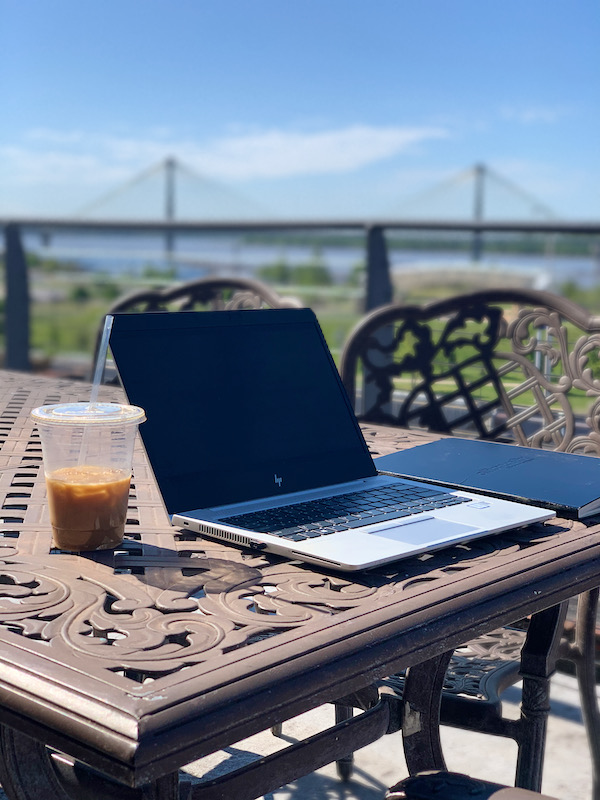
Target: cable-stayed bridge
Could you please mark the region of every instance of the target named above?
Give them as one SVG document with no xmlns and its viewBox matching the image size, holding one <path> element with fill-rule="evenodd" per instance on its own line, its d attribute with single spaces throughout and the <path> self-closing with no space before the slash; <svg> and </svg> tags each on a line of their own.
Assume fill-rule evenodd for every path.
<svg viewBox="0 0 600 800">
<path fill-rule="evenodd" d="M 557 220 L 558 216 L 550 207 L 525 189 L 486 164 L 480 163 L 453 174 L 447 178 L 409 197 L 395 208 L 396 215 L 403 217 L 430 219 L 462 219 L 471 218 L 476 221 L 500 219 L 523 220 Z"/>
<path fill-rule="evenodd" d="M 177 158 L 170 156 L 144 170 L 78 210 L 74 217 L 79 220 L 163 220 L 168 223 L 191 221 L 207 223 L 231 220 L 237 222 L 288 219 L 274 213 L 240 191 L 199 173 Z M 547 205 L 485 164 L 476 165 L 454 174 L 399 203 L 389 214 L 389 219 L 432 220 L 472 220 L 477 223 L 492 219 L 531 220 L 556 220 L 556 216 Z M 165 263 L 173 265 L 176 249 L 174 231 L 168 230 L 163 237 Z M 483 248 L 481 235 L 475 232 L 472 236 L 471 254 L 474 261 L 480 260 Z M 186 255 L 179 248 L 178 259 L 202 267 L 203 261 L 196 251 Z M 149 256 L 140 251 L 139 258 Z"/>
<path fill-rule="evenodd" d="M 366 311 L 393 300 L 395 274 L 402 272 L 402 282 L 407 281 L 406 242 L 419 235 L 426 247 L 459 243 L 434 261 L 442 272 L 449 267 L 443 259 L 461 249 L 464 258 L 469 237 L 473 240 L 472 257 L 474 272 L 481 273 L 477 260 L 483 235 L 487 242 L 513 240 L 518 245 L 534 236 L 538 254 L 550 261 L 551 275 L 586 285 L 596 284 L 600 273 L 599 251 L 600 221 L 554 219 L 550 209 L 485 166 L 478 165 L 411 200 L 404 209 L 394 209 L 387 217 L 306 219 L 268 215 L 253 202 L 222 185 L 198 176 L 174 159 L 168 159 L 139 174 L 68 218 L 10 216 L 0 217 L 0 228 L 3 232 L 6 297 L 7 364 L 16 369 L 28 369 L 29 295 L 26 250 L 46 258 L 72 259 L 89 268 L 94 249 L 111 247 L 101 254 L 102 268 L 107 258 L 117 262 L 127 255 L 128 264 L 116 263 L 115 267 L 127 277 L 135 249 L 148 242 L 163 254 L 158 263 L 183 261 L 179 238 L 193 241 L 195 265 L 215 271 L 231 265 L 239 272 L 247 267 L 248 234 L 267 234 L 274 244 L 267 259 L 279 258 L 278 246 L 292 233 L 307 238 L 314 235 L 319 247 L 331 233 L 344 242 L 344 274 L 361 262 L 366 266 L 361 302 Z M 520 219 L 513 205 L 508 213 L 494 217 L 492 195 L 501 189 L 520 201 L 527 212 Z M 211 250 L 209 267 L 201 264 L 200 240 L 224 245 L 230 249 L 228 265 Z M 199 182 L 209 205 L 204 217 L 196 200 L 192 207 L 184 202 L 187 179 L 197 192 Z M 579 257 L 561 265 L 555 257 L 554 243 L 560 236 L 577 245 L 568 251 Z M 462 207 L 456 199 L 446 203 L 444 214 L 433 210 L 445 194 L 459 189 L 467 200 Z M 422 274 L 424 247 L 419 247 L 414 266 Z M 244 248 L 244 264 L 238 256 L 238 241 Z M 66 243 L 71 252 L 60 251 Z M 116 247 L 123 247 L 123 253 L 115 253 Z M 400 249 L 401 263 L 395 259 Z M 270 263 L 261 256 L 261 264 Z"/>
<path fill-rule="evenodd" d="M 133 219 L 164 219 L 168 221 L 191 219 L 213 221 L 226 219 L 249 220 L 269 217 L 273 214 L 256 201 L 223 183 L 201 175 L 181 161 L 173 157 L 169 157 L 135 175 L 130 179 L 77 210 L 73 216 L 80 219 L 120 218 Z"/>
<path fill-rule="evenodd" d="M 343 274 L 362 259 L 360 233 L 374 226 L 373 221 L 324 219 L 300 220 L 271 213 L 238 190 L 199 173 L 172 155 L 154 164 L 78 210 L 72 220 L 78 222 L 80 232 L 92 224 L 105 226 L 103 234 L 90 237 L 60 235 L 48 225 L 41 233 L 46 256 L 76 260 L 97 269 L 99 263 L 110 264 L 110 270 L 123 272 L 159 265 L 181 278 L 206 272 L 252 272 L 259 266 L 287 258 L 309 260 L 317 251 L 332 260 L 331 232 L 339 243 L 342 229 L 352 236 L 344 248 L 345 254 L 333 267 L 335 274 Z M 387 218 L 375 224 L 389 232 L 404 230 L 402 253 L 389 251 L 390 268 L 402 268 L 405 281 L 408 277 L 405 252 L 415 243 L 412 268 L 419 273 L 440 271 L 439 260 L 434 253 L 446 246 L 446 262 L 467 270 L 482 260 L 484 238 L 490 244 L 491 230 L 498 222 L 505 230 L 497 235 L 516 234 L 530 223 L 562 224 L 550 208 L 534 196 L 485 164 L 476 164 L 437 183 L 400 203 Z M 138 222 L 146 226 L 148 233 L 122 236 L 123 226 L 133 230 Z M 431 260 L 415 254 L 431 249 Z M 247 235 L 253 233 L 264 234 L 251 240 Z"/>
<path fill-rule="evenodd" d="M 220 221 L 225 220 L 252 220 L 271 219 L 277 215 L 237 189 L 200 174 L 183 162 L 173 157 L 168 157 L 137 174 L 127 181 L 79 209 L 74 216 L 81 219 L 111 218 Z M 476 165 L 452 175 L 395 205 L 388 214 L 389 218 L 432 219 L 471 219 L 552 220 L 558 217 L 548 206 L 521 187 L 485 164 Z"/>
</svg>

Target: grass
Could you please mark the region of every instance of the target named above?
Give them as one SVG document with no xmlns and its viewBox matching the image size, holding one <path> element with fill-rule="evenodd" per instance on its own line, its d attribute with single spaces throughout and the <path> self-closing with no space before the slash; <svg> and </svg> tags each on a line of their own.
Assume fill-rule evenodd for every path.
<svg viewBox="0 0 600 800">
<path fill-rule="evenodd" d="M 590 405 L 590 399 L 582 390 L 572 389 L 566 394 L 575 413 L 580 414 L 586 412 Z M 402 378 L 394 379 L 394 389 L 401 392 L 410 392 L 423 381 L 420 374 L 411 373 Z M 498 396 L 494 387 L 487 382 L 475 392 L 471 392 L 472 396 L 477 398 L 482 404 L 494 400 Z M 530 407 L 536 404 L 536 400 L 532 392 L 528 391 L 520 391 L 514 399 L 514 406 Z M 436 394 L 440 395 L 456 391 L 458 385 L 450 379 L 436 380 L 435 385 Z M 508 393 L 514 392 L 520 385 L 523 379 L 522 375 L 515 374 L 513 378 L 504 379 L 503 384 Z M 471 370 L 471 375 L 467 375 L 464 370 L 463 377 L 468 384 L 484 373 L 477 374 L 475 370 Z"/>
<path fill-rule="evenodd" d="M 162 276 L 148 276 L 146 282 L 128 277 L 118 282 L 112 277 L 108 280 L 85 273 L 55 271 L 47 274 L 33 270 L 34 300 L 31 305 L 31 346 L 35 361 L 41 364 L 48 363 L 57 356 L 76 355 L 91 358 L 100 321 L 115 298 L 143 285 L 164 284 L 169 280 Z M 297 296 L 315 311 L 329 347 L 337 364 L 344 344 L 353 328 L 363 315 L 359 290 L 339 286 L 319 287 L 291 286 L 275 287 L 283 295 Z M 589 406 L 589 399 L 583 390 L 572 390 L 569 396 L 577 411 L 582 411 Z M 444 295 L 444 288 L 427 288 L 427 296 L 404 297 L 403 302 L 422 302 Z M 394 384 L 398 389 L 407 390 L 413 387 L 416 378 L 414 374 L 407 373 Z M 467 358 L 475 351 L 465 344 L 455 355 L 458 362 Z M 463 374 L 470 383 L 480 376 L 477 367 L 468 367 Z M 492 399 L 494 389 L 485 385 L 481 391 L 481 400 Z M 404 349 L 396 354 L 397 360 L 408 353 L 415 344 L 408 339 Z M 506 377 L 506 383 L 516 385 L 523 379 L 521 374 Z M 473 322 L 468 334 L 481 333 L 484 329 Z M 593 362 L 593 353 L 589 360 L 596 374 L 600 376 L 600 365 Z M 524 393 L 522 399 L 524 405 L 534 400 L 531 394 Z M 580 335 L 574 326 L 570 326 L 569 339 Z M 441 372 L 449 366 L 440 359 L 436 369 Z M 563 370 L 560 363 L 554 370 L 557 375 Z M 575 287 L 566 287 L 572 294 L 576 292 Z M 582 298 L 578 296 L 573 298 L 581 302 Z M 587 298 L 588 302 L 592 299 L 591 293 Z"/>
<path fill-rule="evenodd" d="M 107 310 L 108 303 L 97 300 L 85 302 L 62 301 L 31 304 L 31 331 L 30 336 L 31 346 L 34 351 L 51 359 L 59 354 L 71 353 L 92 354 L 99 324 Z"/>
<path fill-rule="evenodd" d="M 41 364 L 46 363 L 60 355 L 83 355 L 92 356 L 99 324 L 114 300 L 115 295 L 119 296 L 141 287 L 139 283 L 132 285 L 124 281 L 118 289 L 108 295 L 100 282 L 95 284 L 77 275 L 62 276 L 53 274 L 50 278 L 42 282 L 37 275 L 36 290 L 30 309 L 30 345 L 36 361 Z M 361 317 L 357 293 L 339 288 L 300 287 L 274 287 L 282 295 L 298 297 L 303 303 L 315 311 L 327 342 L 336 362 L 349 332 Z M 34 299 L 41 295 L 51 299 Z"/>
<path fill-rule="evenodd" d="M 479 351 L 472 344 L 461 344 L 460 346 L 449 350 L 450 355 L 440 347 L 434 358 L 432 368 L 432 381 L 437 394 L 451 393 L 457 390 L 457 382 L 452 378 L 451 369 L 457 365 L 460 369 L 461 381 L 470 386 L 481 380 L 481 387 L 469 393 L 483 403 L 497 398 L 497 391 L 488 378 L 483 364 L 479 357 Z M 512 398 L 515 405 L 527 407 L 538 403 L 530 388 L 519 389 L 526 378 L 521 368 L 517 368 L 503 375 L 502 384 Z M 420 371 L 403 369 L 402 375 L 393 381 L 395 389 L 402 392 L 410 392 L 423 383 L 423 377 Z M 584 389 L 571 388 L 566 394 L 574 411 L 579 414 L 584 413 L 590 406 L 591 400 Z M 567 367 L 559 360 L 554 366 L 541 363 L 537 366 L 550 385 L 555 386 Z M 417 340 L 410 333 L 406 338 L 406 342 L 395 351 L 394 362 L 400 363 L 414 354 L 414 348 Z M 458 332 L 459 337 L 471 339 L 484 333 L 484 325 L 473 322 Z M 589 356 L 588 364 L 595 378 L 600 377 L 600 365 L 593 352 Z M 565 323 L 569 341 L 573 342 L 582 333 L 570 323 Z M 444 328 L 441 322 L 438 328 L 432 327 L 433 348 L 439 347 L 439 340 Z M 505 339 L 500 341 L 495 350 L 499 352 L 511 352 L 510 340 Z M 498 369 L 506 364 L 505 359 L 494 358 Z M 467 364 L 473 358 L 474 364 Z"/>
</svg>

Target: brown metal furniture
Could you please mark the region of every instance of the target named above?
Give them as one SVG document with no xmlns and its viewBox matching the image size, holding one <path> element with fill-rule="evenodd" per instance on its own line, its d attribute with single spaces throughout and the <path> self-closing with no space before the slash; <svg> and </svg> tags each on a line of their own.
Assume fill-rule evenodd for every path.
<svg viewBox="0 0 600 800">
<path fill-rule="evenodd" d="M 283 297 L 261 281 L 240 276 L 232 277 L 222 277 L 210 276 L 160 289 L 150 289 L 136 291 L 118 300 L 111 308 L 111 312 L 136 311 L 215 310 L 297 307 L 301 304 L 296 298 Z"/>
<path fill-rule="evenodd" d="M 568 300 L 544 291 L 496 289 L 451 297 L 425 306 L 388 305 L 366 315 L 348 338 L 339 367 L 348 392 L 354 400 L 359 420 L 488 439 L 506 438 L 524 445 L 600 456 L 600 319 Z"/>
<path fill-rule="evenodd" d="M 347 341 L 339 368 L 360 420 L 455 435 L 507 441 L 523 445 L 600 456 L 600 320 L 575 304 L 549 293 L 530 290 L 495 289 L 455 296 L 423 306 L 390 305 L 374 310 L 361 321 Z M 524 692 L 536 692 L 536 681 L 529 683 L 524 629 L 499 630 L 465 644 L 454 654 L 445 681 L 441 718 L 446 724 L 514 738 L 519 746 L 517 785 L 535 785 L 537 781 L 529 774 L 532 764 L 523 749 L 529 747 L 532 732 L 502 717 L 500 693 L 524 674 Z M 596 797 L 600 792 L 600 718 L 596 700 L 594 659 L 597 592 L 580 596 L 576 621 L 567 623 L 559 652 L 576 666 L 594 768 Z M 387 680 L 401 695 L 404 678 L 401 674 Z"/>
<path fill-rule="evenodd" d="M 475 779 L 458 773 L 432 772 L 407 778 L 389 790 L 386 794 L 386 800 L 468 800 L 514 800 L 556 800 L 548 796 L 522 789 L 507 787 L 487 781 Z"/>
<path fill-rule="evenodd" d="M 0 372 L 0 781 L 11 800 L 66 800 L 70 798 L 168 800 L 253 799 L 402 727 L 406 738 L 430 742 L 422 752 L 419 769 L 435 768 L 439 692 L 420 694 L 419 674 L 444 669 L 448 652 L 465 640 L 527 615 L 542 620 L 570 597 L 600 585 L 600 523 L 557 520 L 409 559 L 367 572 L 346 576 L 223 544 L 170 527 L 141 447 L 136 453 L 126 538 L 121 550 L 78 555 L 53 550 L 45 497 L 40 442 L 29 415 L 32 408 L 45 403 L 86 400 L 90 389 L 85 384 L 17 373 Z M 179 768 L 311 709 L 338 700 L 361 711 L 355 717 L 228 774 L 193 782 Z M 374 456 L 433 438 L 400 429 L 364 426 L 365 437 Z M 379 680 L 404 668 L 410 669 L 404 703 L 376 685 Z M 100 397 L 121 399 L 120 389 L 104 386 Z M 522 713 L 544 713 L 535 697 Z"/>
</svg>

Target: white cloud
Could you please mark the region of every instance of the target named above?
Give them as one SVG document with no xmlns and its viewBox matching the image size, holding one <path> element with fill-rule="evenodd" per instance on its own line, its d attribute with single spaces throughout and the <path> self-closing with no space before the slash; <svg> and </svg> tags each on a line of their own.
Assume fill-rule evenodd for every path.
<svg viewBox="0 0 600 800">
<path fill-rule="evenodd" d="M 250 135 L 226 138 L 214 143 L 198 156 L 197 162 L 200 167 L 213 174 L 225 177 L 241 179 L 254 178 L 277 178 L 309 174 L 326 174 L 351 172 L 373 163 L 397 155 L 412 146 L 427 140 L 446 137 L 445 130 L 434 128 L 419 128 L 355 126 L 349 128 L 312 133 L 302 133 L 273 130 Z"/>
<path fill-rule="evenodd" d="M 205 142 L 176 138 L 164 130 L 148 137 L 102 136 L 75 131 L 31 130 L 19 145 L 0 145 L 0 170 L 5 180 L 15 184 L 42 182 L 65 184 L 73 182 L 106 186 L 115 181 L 125 180 L 139 171 L 172 155 L 202 174 L 224 180 L 273 179 L 304 175 L 347 173 L 399 154 L 418 144 L 449 136 L 444 128 L 354 125 L 349 127 L 311 132 L 289 131 L 275 129 L 240 133 Z"/>
<path fill-rule="evenodd" d="M 54 148 L 40 151 L 19 146 L 0 146 L 0 173 L 5 184 L 21 185 L 52 184 L 63 186 L 73 183 L 84 183 L 91 184 L 104 183 L 114 178 L 121 180 L 129 174 L 111 164 L 104 164 L 97 155 L 90 153 L 82 153 Z"/>
</svg>

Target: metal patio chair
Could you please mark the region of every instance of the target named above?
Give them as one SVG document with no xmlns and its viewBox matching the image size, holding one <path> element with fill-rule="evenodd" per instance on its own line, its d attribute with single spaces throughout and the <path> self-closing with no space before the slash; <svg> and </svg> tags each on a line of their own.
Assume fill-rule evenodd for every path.
<svg viewBox="0 0 600 800">
<path fill-rule="evenodd" d="M 132 292 L 117 300 L 106 313 L 134 312 L 191 311 L 254 309 L 267 308 L 297 308 L 303 305 L 298 299 L 291 297 L 282 297 L 274 290 L 260 281 L 239 276 L 231 277 L 221 277 L 211 276 L 161 288 L 143 289 Z M 97 333 L 93 357 L 94 371 L 97 359 L 104 321 L 103 317 Z"/>
<path fill-rule="evenodd" d="M 451 297 L 425 306 L 386 305 L 365 316 L 348 338 L 339 364 L 342 378 L 360 421 L 422 429 L 446 434 L 513 442 L 522 446 L 541 447 L 599 457 L 600 453 L 600 319 L 568 300 L 546 292 L 522 289 L 494 289 Z M 514 629 L 503 629 L 470 642 L 453 653 L 444 679 L 440 723 L 514 738 L 518 744 L 517 785 L 538 789 L 542 774 L 536 774 L 535 760 L 544 747 L 545 723 L 535 728 L 502 717 L 500 694 L 523 677 L 523 696 L 533 697 L 538 691 L 540 713 L 547 702 L 547 679 L 553 670 L 555 656 L 574 663 L 594 769 L 595 798 L 600 794 L 600 720 L 595 691 L 595 632 L 598 590 L 579 596 L 575 619 L 561 624 L 559 641 L 548 633 L 544 651 L 527 643 L 527 620 Z M 433 748 L 438 768 L 445 769 L 439 738 L 434 741 L 404 736 L 404 746 L 411 774 L 422 769 L 418 747 Z M 383 683 L 400 695 L 407 691 L 410 669 L 407 675 L 393 676 Z M 351 772 L 351 756 L 337 768 L 344 777 Z M 348 707 L 341 706 L 338 716 L 352 713 Z M 542 666 L 538 675 L 532 674 L 531 664 Z M 538 739 L 532 751 L 531 735 Z"/>
<path fill-rule="evenodd" d="M 524 800 L 557 800 L 548 796 L 522 789 L 511 788 L 498 784 L 482 780 L 474 779 L 460 773 L 432 772 L 410 777 L 400 782 L 386 792 L 385 800 L 467 800 Z"/>
</svg>

